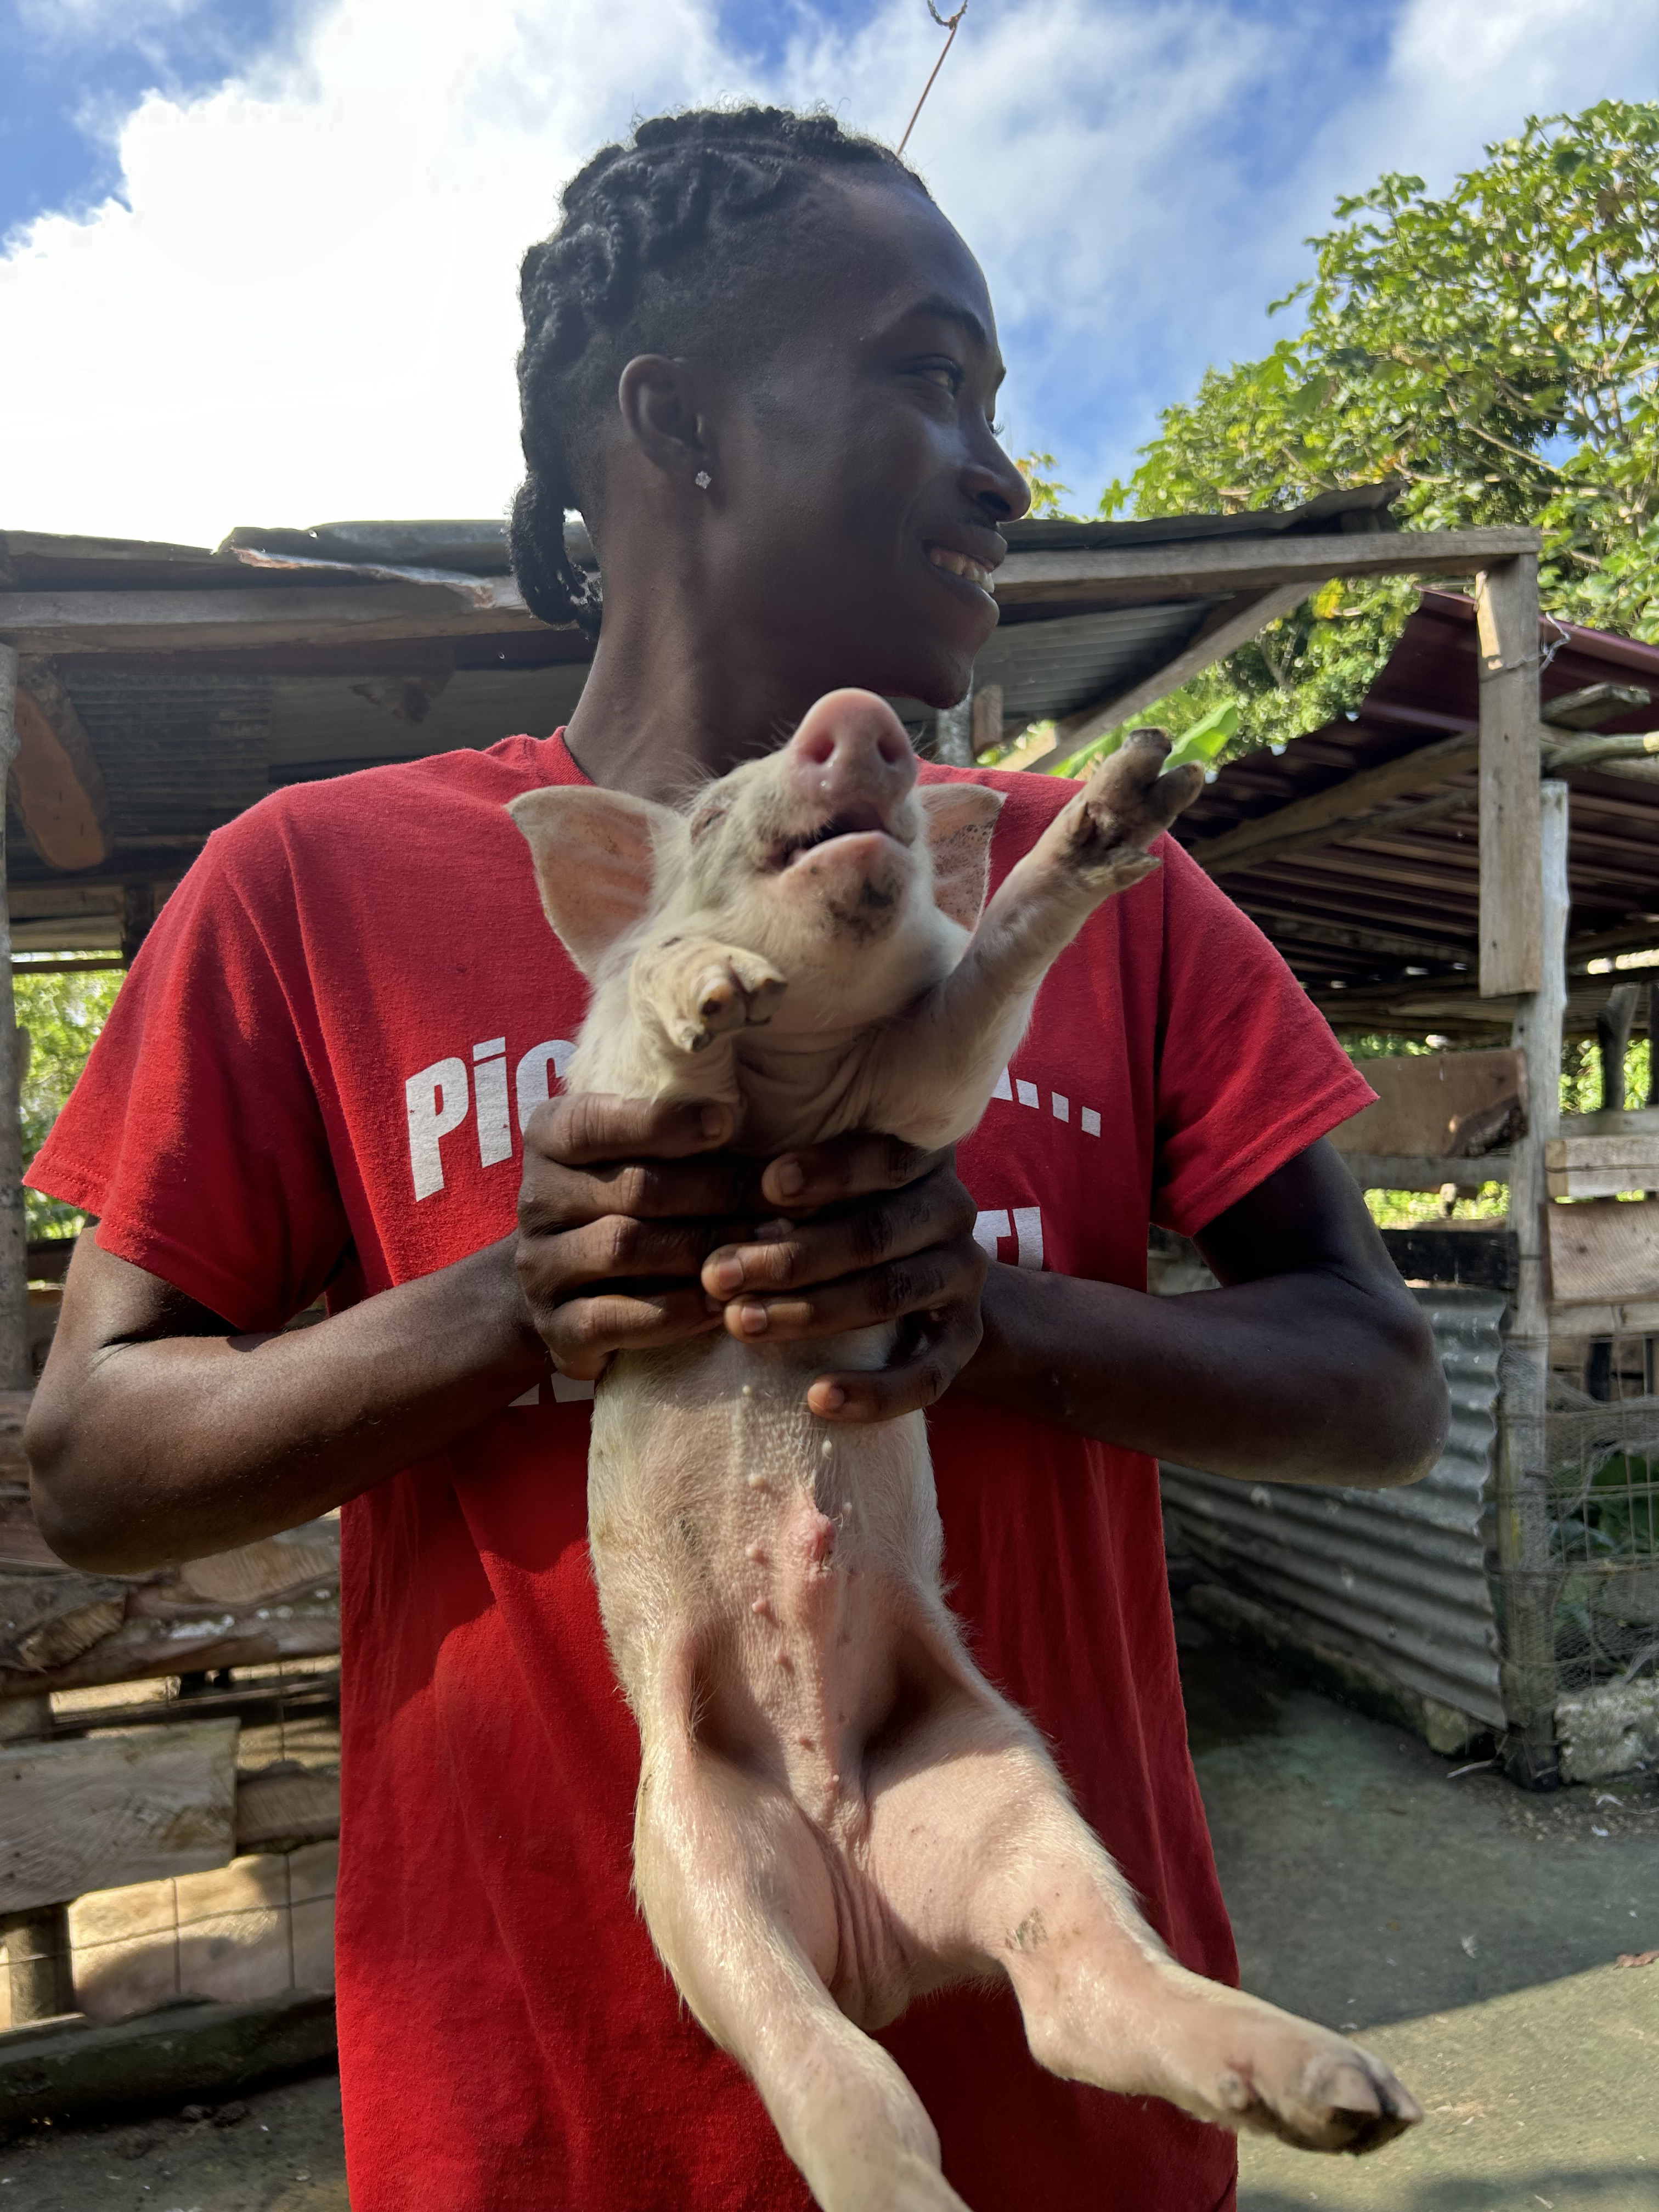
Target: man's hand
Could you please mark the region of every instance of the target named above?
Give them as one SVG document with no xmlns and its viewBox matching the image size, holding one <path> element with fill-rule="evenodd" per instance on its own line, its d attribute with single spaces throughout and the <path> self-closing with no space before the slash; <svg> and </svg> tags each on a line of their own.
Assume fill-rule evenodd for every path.
<svg viewBox="0 0 1659 2212">
<path fill-rule="evenodd" d="M 896 1321 L 903 1323 L 899 1358 L 884 1370 L 820 1376 L 808 1393 L 813 1412 L 851 1422 L 889 1419 L 929 1403 L 948 1387 L 979 1344 L 978 1298 L 986 1262 L 971 1234 L 975 1211 L 947 1154 L 925 1153 L 883 1138 L 850 1138 L 787 1156 L 764 1167 L 721 1151 L 734 1126 L 729 1109 L 712 1104 L 663 1104 L 587 1093 L 541 1107 L 527 1128 L 517 1273 L 535 1324 L 562 1372 L 594 1378 L 616 1351 L 669 1344 L 724 1327 L 744 1340 L 799 1341 Z"/>
</svg>

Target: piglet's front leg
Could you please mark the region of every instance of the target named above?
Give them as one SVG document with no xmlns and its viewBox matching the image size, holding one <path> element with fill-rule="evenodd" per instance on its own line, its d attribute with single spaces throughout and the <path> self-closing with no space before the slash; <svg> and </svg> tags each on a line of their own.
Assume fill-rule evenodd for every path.
<svg viewBox="0 0 1659 2212">
<path fill-rule="evenodd" d="M 1100 903 L 1151 874 L 1159 865 L 1147 849 L 1203 787 L 1203 771 L 1194 764 L 1164 771 L 1170 740 L 1161 730 L 1137 730 L 1105 761 L 1010 873 L 987 907 L 963 958 L 950 975 L 881 1041 L 868 1124 L 930 1146 L 953 1141 L 974 1127 L 1029 1018 L 1034 995 L 1045 973 Z"/>
<path fill-rule="evenodd" d="M 786 979 L 768 960 L 746 949 L 700 936 L 671 936 L 644 948 L 635 958 L 629 978 L 629 997 L 635 1014 L 661 1032 L 678 1052 L 701 1053 L 719 1036 L 747 1025 L 763 1025 L 770 1019 L 786 988 Z"/>
</svg>

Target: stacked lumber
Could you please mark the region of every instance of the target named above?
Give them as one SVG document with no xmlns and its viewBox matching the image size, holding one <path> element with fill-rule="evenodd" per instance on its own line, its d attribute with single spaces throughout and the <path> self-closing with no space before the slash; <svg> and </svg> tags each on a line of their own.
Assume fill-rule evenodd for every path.
<svg viewBox="0 0 1659 2212">
<path fill-rule="evenodd" d="M 234 1550 L 130 1577 L 85 1573 L 57 1561 L 41 1539 L 31 1510 L 21 1437 L 29 1393 L 0 1393 L 0 1698 L 185 1673 L 325 1656 L 338 1650 L 338 1526 L 323 1519 Z"/>
</svg>

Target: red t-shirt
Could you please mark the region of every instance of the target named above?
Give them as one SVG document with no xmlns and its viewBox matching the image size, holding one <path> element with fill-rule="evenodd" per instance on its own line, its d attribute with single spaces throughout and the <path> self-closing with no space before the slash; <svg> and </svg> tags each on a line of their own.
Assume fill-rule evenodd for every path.
<svg viewBox="0 0 1659 2212">
<path fill-rule="evenodd" d="M 341 2057 L 354 2212 L 804 2212 L 807 2195 L 744 2077 L 686 2015 L 653 1951 L 629 1892 L 638 1739 L 605 1655 L 584 1539 L 588 1388 L 556 1381 L 343 1509 L 343 1827 L 337 1940 Z M 458 1261 L 514 1226 L 521 1123 L 550 1088 L 583 1015 L 586 987 L 539 913 L 526 847 L 502 809 L 526 788 L 585 780 L 557 735 L 286 789 L 217 832 L 161 915 L 30 1181 L 101 1218 L 97 1240 L 246 1330 L 276 1327 L 327 1288 L 334 1308 Z M 986 1246 L 1003 1259 L 1144 1289 L 1148 1215 L 1183 1231 L 1200 1227 L 1371 1096 L 1264 938 L 1167 838 L 1161 872 L 1102 908 L 1050 975 L 1007 1079 L 959 1157 Z M 1188 1966 L 1229 1980 L 1236 1964 L 1185 1737 L 1152 1462 L 962 1397 L 930 1418 L 952 1599 L 985 1671 L 1033 1715 L 1160 1933 Z M 1212 2211 L 1233 2201 L 1234 2144 L 1160 2102 L 1119 2099 L 1056 2080 L 1032 2063 L 1009 1996 L 962 1990 L 921 2004 L 884 2036 L 939 2126 L 947 2174 L 976 2211 Z M 1008 795 L 993 850 L 999 880 L 1073 788 L 1043 776 L 979 774 Z"/>
</svg>

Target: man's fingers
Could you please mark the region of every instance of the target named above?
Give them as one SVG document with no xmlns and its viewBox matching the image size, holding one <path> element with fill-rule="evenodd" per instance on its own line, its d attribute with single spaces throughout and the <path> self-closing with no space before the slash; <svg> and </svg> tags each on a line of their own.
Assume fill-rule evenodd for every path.
<svg viewBox="0 0 1659 2212">
<path fill-rule="evenodd" d="M 910 1255 L 789 1295 L 774 1297 L 739 1296 L 722 1306 L 726 1332 L 742 1341 L 791 1341 L 849 1332 L 978 1297 L 987 1268 L 986 1255 L 969 1236 L 945 1244 L 934 1243 Z"/>
<path fill-rule="evenodd" d="M 787 1212 L 791 1207 L 804 1210 L 903 1187 L 930 1173 L 950 1157 L 949 1151 L 927 1151 L 897 1139 L 878 1136 L 851 1136 L 784 1155 L 767 1164 L 760 1188 L 765 1202 Z"/>
<path fill-rule="evenodd" d="M 763 1296 L 827 1282 L 970 1237 L 975 1217 L 974 1203 L 949 1166 L 936 1166 L 930 1174 L 888 1194 L 822 1219 L 788 1224 L 746 1243 L 724 1243 L 710 1253 L 702 1266 L 702 1285 L 715 1298 L 730 1299 L 747 1291 Z"/>
<path fill-rule="evenodd" d="M 519 1219 L 522 1234 L 542 1235 L 577 1229 L 616 1214 L 650 1220 L 702 1220 L 708 1225 L 690 1272 L 695 1272 L 711 1241 L 720 1233 L 718 1218 L 749 1212 L 754 1185 L 748 1164 L 722 1153 L 711 1158 L 668 1161 L 647 1159 L 623 1160 L 586 1168 L 571 1168 L 548 1159 L 528 1159 L 520 1196 Z"/>
<path fill-rule="evenodd" d="M 526 1129 L 526 1147 L 573 1167 L 647 1158 L 672 1160 L 714 1149 L 729 1141 L 736 1125 L 731 1108 L 714 1102 L 654 1101 L 599 1093 L 582 1092 L 552 1099 L 537 1109 Z"/>
<path fill-rule="evenodd" d="M 812 1413 L 823 1419 L 849 1425 L 863 1425 L 892 1419 L 933 1405 L 945 1393 L 979 1347 L 982 1329 L 977 1294 L 929 1316 L 907 1358 L 882 1370 L 829 1374 L 817 1378 L 809 1389 L 806 1403 Z"/>
<path fill-rule="evenodd" d="M 708 1315 L 704 1299 L 696 1290 L 681 1288 L 629 1295 L 612 1292 L 592 1297 L 571 1299 L 553 1310 L 539 1330 L 559 1371 L 577 1379 L 596 1380 L 616 1352 L 638 1350 L 670 1344 L 719 1328 L 719 1316 Z"/>
<path fill-rule="evenodd" d="M 550 1308 L 587 1284 L 620 1279 L 692 1279 L 683 1285 L 689 1296 L 696 1296 L 696 1279 L 706 1250 L 710 1228 L 702 1222 L 659 1222 L 609 1213 L 579 1227 L 559 1230 L 550 1235 L 522 1234 L 515 1259 L 520 1285 L 532 1310 Z"/>
</svg>

